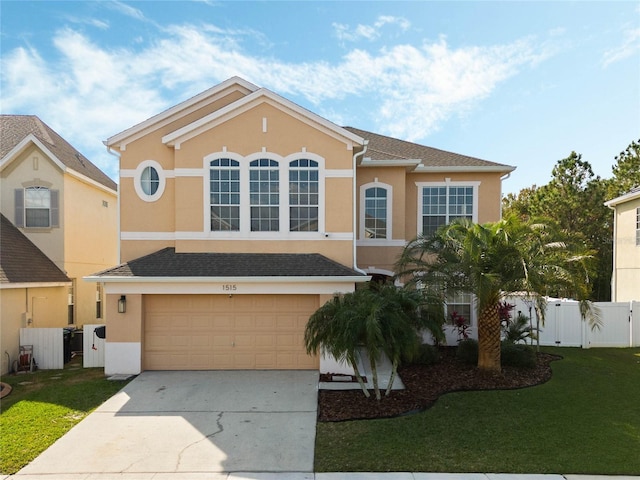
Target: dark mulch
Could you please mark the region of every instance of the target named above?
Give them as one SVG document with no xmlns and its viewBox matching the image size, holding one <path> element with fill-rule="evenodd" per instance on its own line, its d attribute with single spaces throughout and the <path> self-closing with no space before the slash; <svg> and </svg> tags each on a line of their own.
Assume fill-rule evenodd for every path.
<svg viewBox="0 0 640 480">
<path fill-rule="evenodd" d="M 502 374 L 493 376 L 481 373 L 476 367 L 463 364 L 455 356 L 455 348 L 445 346 L 441 351 L 441 361 L 434 365 L 406 365 L 399 368 L 398 372 L 406 389 L 392 391 L 388 397 L 383 396 L 381 400 L 377 402 L 372 389 L 370 398 L 366 398 L 361 389 L 351 390 L 320 390 L 318 400 L 318 420 L 323 422 L 394 417 L 427 409 L 443 394 L 456 391 L 504 389 L 514 389 L 537 385 L 548 381 L 551 377 L 550 363 L 560 357 L 539 352 L 537 366 L 533 369 L 509 367 L 503 367 Z"/>
</svg>

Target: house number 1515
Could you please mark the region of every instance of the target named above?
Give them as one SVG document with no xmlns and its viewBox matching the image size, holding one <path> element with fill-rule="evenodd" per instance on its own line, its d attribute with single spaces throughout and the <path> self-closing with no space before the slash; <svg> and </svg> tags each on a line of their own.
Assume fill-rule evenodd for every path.
<svg viewBox="0 0 640 480">
<path fill-rule="evenodd" d="M 237 289 L 237 285 L 233 284 L 223 284 L 222 286 L 222 290 L 226 292 L 236 291 Z"/>
</svg>

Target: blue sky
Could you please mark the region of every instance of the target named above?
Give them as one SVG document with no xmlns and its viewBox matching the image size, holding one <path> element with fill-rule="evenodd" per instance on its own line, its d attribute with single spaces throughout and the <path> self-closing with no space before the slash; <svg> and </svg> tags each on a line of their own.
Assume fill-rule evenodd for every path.
<svg viewBox="0 0 640 480">
<path fill-rule="evenodd" d="M 601 177 L 610 178 L 615 156 L 640 136 L 640 1 L 568 2 L 474 1 L 356 2 L 196 1 L 95 2 L 5 1 L 0 2 L 1 36 L 1 113 L 36 114 L 116 180 L 117 160 L 107 153 L 101 141 L 234 75 L 272 90 L 338 124 L 347 125 L 518 167 L 504 185 L 505 193 L 548 183 L 554 163 L 576 150 Z"/>
</svg>

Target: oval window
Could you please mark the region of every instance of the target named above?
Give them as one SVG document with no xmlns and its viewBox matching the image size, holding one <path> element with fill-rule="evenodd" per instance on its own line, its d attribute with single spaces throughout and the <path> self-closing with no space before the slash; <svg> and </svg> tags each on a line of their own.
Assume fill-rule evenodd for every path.
<svg viewBox="0 0 640 480">
<path fill-rule="evenodd" d="M 160 181 L 158 173 L 156 169 L 151 166 L 146 166 L 142 172 L 140 179 L 141 187 L 143 192 L 147 195 L 151 196 L 155 194 L 158 190 Z"/>
</svg>

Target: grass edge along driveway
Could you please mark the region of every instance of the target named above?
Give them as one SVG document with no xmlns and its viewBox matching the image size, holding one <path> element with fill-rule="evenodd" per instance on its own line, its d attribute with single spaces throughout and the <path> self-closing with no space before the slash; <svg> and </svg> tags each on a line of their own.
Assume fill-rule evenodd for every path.
<svg viewBox="0 0 640 480">
<path fill-rule="evenodd" d="M 76 358 L 65 366 L 64 370 L 44 370 L 22 375 L 3 375 L 2 381 L 12 386 L 12 392 L 1 401 L 0 424 L 0 473 L 5 475 L 15 473 L 26 465 L 105 401 L 120 390 L 127 382 L 106 380 L 103 368 L 82 368 L 82 358 Z"/>
<path fill-rule="evenodd" d="M 550 381 L 542 385 L 517 390 L 451 393 L 440 398 L 433 407 L 419 414 L 389 419 L 317 424 L 315 471 L 376 471 L 473 472 L 640 475 L 640 348 L 612 349 L 545 348 L 544 351 L 565 357 L 552 363 L 553 375 Z"/>
</svg>

